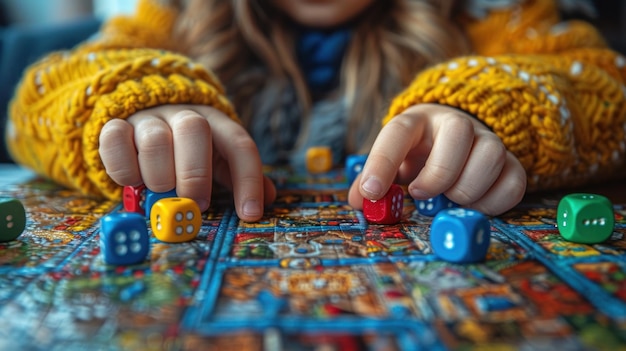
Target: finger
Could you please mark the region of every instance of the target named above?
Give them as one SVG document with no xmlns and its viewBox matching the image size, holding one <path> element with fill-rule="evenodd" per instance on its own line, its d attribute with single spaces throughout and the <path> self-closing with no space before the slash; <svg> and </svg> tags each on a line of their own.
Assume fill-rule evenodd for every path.
<svg viewBox="0 0 626 351">
<path fill-rule="evenodd" d="M 359 173 L 354 180 L 351 185 L 349 189 L 348 196 L 348 202 L 350 206 L 356 209 L 362 209 L 362 203 L 364 198 L 360 191 L 360 180 L 362 173 Z"/>
<path fill-rule="evenodd" d="M 354 184 L 359 184 L 359 191 L 363 197 L 373 200 L 378 200 L 384 195 L 394 181 L 401 165 L 409 152 L 422 138 L 424 131 L 424 124 L 420 123 L 421 119 L 414 116 L 404 115 L 398 115 L 383 128 L 375 140 L 362 171 L 358 182 L 355 180 Z"/>
<path fill-rule="evenodd" d="M 263 214 L 264 196 L 264 181 L 260 156 L 255 143 L 243 127 L 220 115 L 219 118 L 209 118 L 213 130 L 220 130 L 220 134 L 214 133 L 213 138 L 216 149 L 222 158 L 227 162 L 234 196 L 236 211 L 240 218 L 245 221 L 254 221 L 260 219 Z"/>
<path fill-rule="evenodd" d="M 483 132 L 476 135 L 475 139 L 466 163 L 461 173 L 456 182 L 444 193 L 449 199 L 461 205 L 471 204 L 481 198 L 491 187 L 498 178 L 502 171 L 507 157 L 507 150 L 497 136 L 490 132 Z"/>
<path fill-rule="evenodd" d="M 263 176 L 263 192 L 264 200 L 263 202 L 265 206 L 271 205 L 276 199 L 277 193 L 276 187 L 271 179 L 267 176 Z M 231 191 L 233 190 L 232 179 L 229 171 L 227 165 L 224 167 L 219 167 L 214 174 L 214 180 L 218 183 L 224 186 Z"/>
<path fill-rule="evenodd" d="M 137 120 L 133 123 L 135 134 L 135 143 L 137 151 L 138 162 L 144 184 L 151 190 L 157 192 L 164 192 L 172 190 L 176 186 L 175 175 L 174 155 L 172 141 L 172 133 L 168 124 L 163 120 L 155 116 L 152 117 L 148 116 Z"/>
<path fill-rule="evenodd" d="M 499 215 L 511 209 L 521 201 L 525 193 L 527 182 L 526 173 L 523 167 L 516 157 L 511 152 L 506 152 L 506 159 L 502 171 L 492 187 L 488 190 L 484 196 L 469 206 L 489 215 Z"/>
<path fill-rule="evenodd" d="M 433 197 L 449 189 L 457 180 L 465 165 L 474 141 L 474 127 L 471 119 L 452 113 L 446 113 L 437 118 L 433 133 L 433 145 L 430 153 L 423 168 L 413 182 L 409 183 L 408 190 L 412 197 L 416 199 L 425 199 Z"/>
<path fill-rule="evenodd" d="M 276 199 L 277 195 L 277 191 L 275 186 L 271 179 L 263 175 L 264 202 L 264 205 L 267 206 L 271 205 Z"/>
<path fill-rule="evenodd" d="M 134 142 L 134 135 L 133 126 L 126 121 L 121 119 L 113 119 L 105 124 L 102 129 L 99 138 L 99 151 L 101 159 L 107 173 L 113 181 L 120 185 L 125 186 L 127 185 L 136 186 L 142 183 L 141 175 L 137 158 L 137 153 Z"/>
<path fill-rule="evenodd" d="M 167 119 L 172 131 L 176 180 L 176 191 L 178 196 L 190 198 L 196 201 L 202 212 L 209 207 L 212 191 L 212 142 L 211 129 L 206 118 L 194 111 L 184 110 Z"/>
</svg>

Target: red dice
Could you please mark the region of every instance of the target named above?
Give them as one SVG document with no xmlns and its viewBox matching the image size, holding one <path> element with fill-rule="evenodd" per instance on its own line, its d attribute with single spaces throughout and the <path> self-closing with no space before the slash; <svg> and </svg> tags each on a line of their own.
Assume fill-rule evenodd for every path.
<svg viewBox="0 0 626 351">
<path fill-rule="evenodd" d="M 144 207 L 145 195 L 145 191 L 146 187 L 143 184 L 135 187 L 131 186 L 125 186 L 123 189 L 123 203 L 124 209 L 128 212 L 133 212 L 138 213 L 144 215 L 145 213 Z"/>
<path fill-rule="evenodd" d="M 403 211 L 403 207 L 404 193 L 402 188 L 396 184 L 392 184 L 390 188 L 384 197 L 376 201 L 373 201 L 363 198 L 363 212 L 365 217 L 368 222 L 378 224 L 393 224 L 398 222 L 401 218 Z"/>
</svg>

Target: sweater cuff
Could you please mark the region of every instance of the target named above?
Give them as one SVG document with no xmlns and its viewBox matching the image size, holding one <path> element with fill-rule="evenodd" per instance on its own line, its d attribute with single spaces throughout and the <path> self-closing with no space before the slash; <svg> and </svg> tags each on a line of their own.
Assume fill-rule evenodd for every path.
<svg viewBox="0 0 626 351">
<path fill-rule="evenodd" d="M 463 110 L 479 119 L 498 135 L 508 150 L 516 156 L 528 173 L 548 178 L 572 166 L 574 145 L 571 132 L 573 128 L 565 98 L 560 92 L 565 91 L 567 82 L 554 79 L 554 72 L 550 72 L 545 65 L 539 65 L 530 58 L 526 59 L 503 57 L 497 59 L 482 57 L 466 57 L 435 66 L 419 75 L 406 90 L 393 100 L 388 113 L 384 119 L 383 124 L 413 105 L 421 103 L 436 103 L 450 106 Z M 543 71 L 532 72 L 540 66 Z"/>
<path fill-rule="evenodd" d="M 626 118 L 625 87 L 622 83 L 626 67 L 623 57 L 605 50 L 582 49 L 567 56 L 526 56 L 466 57 L 435 66 L 418 76 L 405 92 L 395 98 L 383 123 L 387 122 L 410 106 L 421 103 L 436 103 L 456 107 L 473 115 L 492 129 L 501 139 L 509 151 L 517 157 L 528 174 L 528 190 L 537 190 L 577 185 L 607 178 L 617 174 L 624 165 Z"/>
<path fill-rule="evenodd" d="M 67 165 L 74 164 L 84 164 L 86 169 L 70 175 L 70 179 L 76 179 L 76 186 L 82 189 L 88 188 L 91 184 L 106 197 L 112 199 L 121 199 L 121 187 L 113 182 L 106 173 L 99 154 L 99 138 L 100 132 L 105 123 L 115 118 L 125 119 L 137 111 L 165 104 L 195 104 L 211 106 L 221 111 L 234 120 L 238 120 L 235 111 L 223 93 L 220 85 L 202 69 L 191 65 L 183 64 L 178 60 L 170 60 L 166 57 L 161 57 L 157 61 L 153 60 L 146 62 L 133 62 L 132 66 L 135 70 L 144 65 L 154 66 L 157 72 L 145 75 L 137 79 L 127 79 L 116 84 L 115 89 L 97 99 L 91 116 L 85 125 L 82 137 L 82 152 L 78 148 L 81 143 L 70 140 L 65 144 L 67 155 L 75 155 L 83 158 L 84 162 L 67 159 Z M 116 75 L 125 75 L 117 70 Z"/>
</svg>

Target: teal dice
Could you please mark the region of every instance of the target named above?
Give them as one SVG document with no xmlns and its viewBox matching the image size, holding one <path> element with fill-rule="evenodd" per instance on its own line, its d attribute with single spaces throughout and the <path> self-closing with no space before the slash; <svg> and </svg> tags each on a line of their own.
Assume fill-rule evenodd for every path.
<svg viewBox="0 0 626 351">
<path fill-rule="evenodd" d="M 614 227 L 614 215 L 613 206 L 610 200 L 606 197 L 601 195 L 585 193 L 575 193 L 564 196 L 560 201 L 557 208 L 557 227 L 562 237 L 568 241 L 585 244 L 591 244 L 600 243 L 606 240 L 612 235 Z"/>
<path fill-rule="evenodd" d="M 14 240 L 23 232 L 26 224 L 26 212 L 24 207 L 18 199 L 7 197 L 0 197 L 0 242 L 6 242 Z"/>
</svg>

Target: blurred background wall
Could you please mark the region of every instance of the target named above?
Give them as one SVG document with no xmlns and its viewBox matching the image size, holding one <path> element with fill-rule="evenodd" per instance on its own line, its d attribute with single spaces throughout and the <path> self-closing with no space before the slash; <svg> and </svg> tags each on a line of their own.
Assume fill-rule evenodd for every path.
<svg viewBox="0 0 626 351">
<path fill-rule="evenodd" d="M 59 50 L 69 49 L 78 43 L 87 39 L 97 32 L 102 22 L 114 15 L 133 12 L 136 5 L 136 0 L 0 0 L 0 163 L 11 162 L 4 145 L 5 123 L 8 113 L 8 104 L 25 67 L 49 52 Z"/>
<path fill-rule="evenodd" d="M 101 18 L 106 18 L 118 13 L 132 13 L 136 4 L 136 0 L 0 0 L 0 24 L 5 26 L 12 25 L 58 23 L 84 17 L 95 16 Z"/>
<path fill-rule="evenodd" d="M 66 21 L 81 17 L 92 16 L 93 6 L 92 1 L 70 0 L 55 0 L 51 1 L 41 0 L 0 0 L 1 8 L 7 25 L 18 25 L 34 23 L 40 24 L 49 23 L 57 23 Z"/>
<path fill-rule="evenodd" d="M 602 33 L 612 47 L 621 53 L 626 54 L 626 0 L 595 0 L 593 2 L 597 10 L 597 15 L 592 19 L 587 18 L 585 19 L 595 25 Z"/>
</svg>

